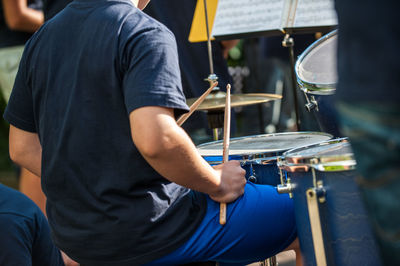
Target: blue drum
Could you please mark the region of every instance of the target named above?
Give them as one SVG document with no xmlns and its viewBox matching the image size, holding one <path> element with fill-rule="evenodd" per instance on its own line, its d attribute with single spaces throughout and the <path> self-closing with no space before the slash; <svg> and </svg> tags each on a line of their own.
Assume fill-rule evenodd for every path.
<svg viewBox="0 0 400 266">
<path fill-rule="evenodd" d="M 299 240 L 304 259 L 305 265 L 337 265 L 344 266 L 348 265 L 377 266 L 381 265 L 378 252 L 369 223 L 356 183 L 356 174 L 355 170 L 356 164 L 348 139 L 342 138 L 327 141 L 317 144 L 291 150 L 285 152 L 279 161 L 278 166 L 285 177 L 285 183 L 277 187 L 278 193 L 289 193 L 293 196 L 295 208 L 295 214 Z"/>
<path fill-rule="evenodd" d="M 333 96 L 336 90 L 337 76 L 337 35 L 337 29 L 319 39 L 307 48 L 299 57 L 296 63 L 295 68 L 298 83 L 300 88 L 304 93 L 306 100 L 306 109 L 314 115 L 321 131 L 329 133 L 336 137 L 341 137 L 338 128 L 336 112 L 333 105 Z"/>
<path fill-rule="evenodd" d="M 316 132 L 284 132 L 286 133 L 266 134 L 258 135 L 235 138 L 231 138 L 229 146 L 229 160 L 239 160 L 242 166 L 246 171 L 246 177 L 249 181 L 260 184 L 267 184 L 275 186 L 280 183 L 280 177 L 279 170 L 277 166 L 277 157 L 283 154 L 284 152 L 294 148 L 308 145 L 328 140 L 332 138 L 331 134 Z M 197 146 L 198 151 L 207 162 L 211 165 L 221 164 L 223 160 L 222 156 L 223 146 L 223 141 L 214 141 Z"/>
</svg>

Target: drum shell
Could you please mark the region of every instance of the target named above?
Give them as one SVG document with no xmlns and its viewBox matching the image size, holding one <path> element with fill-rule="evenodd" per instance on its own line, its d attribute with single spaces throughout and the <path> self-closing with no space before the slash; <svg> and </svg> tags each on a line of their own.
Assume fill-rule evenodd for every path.
<svg viewBox="0 0 400 266">
<path fill-rule="evenodd" d="M 243 161 L 240 156 L 229 156 L 229 160 L 237 160 L 241 161 L 241 165 L 244 170 L 246 170 L 246 179 L 251 182 L 258 184 L 263 184 L 275 186 L 281 183 L 280 178 L 279 169 L 277 166 L 277 157 L 267 158 L 269 159 L 247 161 Z M 216 165 L 220 163 L 223 159 L 219 156 L 204 156 L 203 158 L 212 165 Z"/>
<path fill-rule="evenodd" d="M 325 202 L 318 204 L 320 220 L 323 236 L 327 265 L 380 265 L 378 250 L 374 240 L 366 212 L 360 197 L 355 180 L 356 174 L 354 170 L 335 172 L 322 172 L 315 170 L 316 179 L 323 181 L 323 186 L 326 192 L 325 197 Z M 311 170 L 307 172 L 286 172 L 287 178 L 290 178 L 293 189 L 292 191 L 294 200 L 296 222 L 297 226 L 300 245 L 305 265 L 316 265 L 310 222 L 308 213 L 306 191 L 310 188 L 314 187 L 312 173 Z"/>
</svg>

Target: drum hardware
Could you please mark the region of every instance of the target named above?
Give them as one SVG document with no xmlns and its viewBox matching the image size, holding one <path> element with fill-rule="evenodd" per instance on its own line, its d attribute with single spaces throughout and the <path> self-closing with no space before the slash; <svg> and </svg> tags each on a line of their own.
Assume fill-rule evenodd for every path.
<svg viewBox="0 0 400 266">
<path fill-rule="evenodd" d="M 327 266 L 324 243 L 321 226 L 318 202 L 323 198 L 323 201 L 325 201 L 325 191 L 322 185 L 322 180 L 318 187 L 310 188 L 306 191 L 307 203 L 309 217 L 313 244 L 315 257 L 317 266 Z"/>
<path fill-rule="evenodd" d="M 305 106 L 307 110 L 307 111 L 311 112 L 312 110 L 316 109 L 316 111 L 319 111 L 318 107 L 318 103 L 315 98 L 315 97 L 311 95 L 311 101 L 309 98 L 306 93 L 305 94 L 304 92 L 305 96 L 307 103 L 306 102 Z"/>
<path fill-rule="evenodd" d="M 210 36 L 209 22 L 208 19 L 207 2 L 206 0 L 202 1 L 204 2 L 205 20 L 206 27 L 207 41 L 207 46 L 209 62 L 210 70 L 210 74 L 208 78 L 209 82 L 215 81 L 219 78 L 215 75 L 213 65 L 212 51 L 212 48 Z"/>
<path fill-rule="evenodd" d="M 277 167 L 278 165 L 280 179 L 281 185 L 284 185 L 284 179 L 283 172 L 281 168 L 282 162 L 284 161 L 284 157 L 282 156 L 278 156 L 277 159 Z"/>
<path fill-rule="evenodd" d="M 210 74 L 206 79 L 210 84 L 211 85 L 218 80 L 217 76 L 214 72 L 213 60 L 212 55 L 212 48 L 210 35 L 210 31 L 208 17 L 207 1 L 205 0 L 203 1 L 204 7 L 205 23 L 206 28 L 207 42 L 207 48 L 209 63 L 210 70 Z M 209 124 L 211 124 L 210 127 L 213 131 L 213 138 L 215 141 L 218 140 L 219 136 L 219 128 L 223 128 L 223 123 L 222 121 L 222 125 L 218 124 L 216 125 L 212 125 L 212 120 L 215 119 L 218 121 L 221 120 L 221 115 L 223 120 L 223 114 L 224 113 L 220 112 L 218 114 L 212 115 L 207 115 Z M 217 86 L 213 92 L 213 93 L 217 93 L 221 91 L 219 89 Z"/>
<path fill-rule="evenodd" d="M 291 179 L 289 178 L 288 177 L 284 184 L 279 184 L 277 187 L 277 192 L 280 194 L 289 194 L 289 197 L 292 198 L 293 198 L 293 194 L 292 192 L 294 188 L 292 184 L 291 183 Z"/>
<path fill-rule="evenodd" d="M 257 182 L 257 178 L 255 173 L 253 169 L 253 165 L 251 163 L 250 166 L 250 175 L 248 179 L 248 181 L 253 182 L 251 183 L 255 183 Z"/>
<path fill-rule="evenodd" d="M 218 77 L 217 75 L 212 73 L 213 74 L 211 74 L 204 80 L 207 81 L 211 84 L 209 85 L 211 85 L 218 81 Z M 219 87 L 216 87 L 212 90 L 215 91 L 219 91 Z"/>
<path fill-rule="evenodd" d="M 287 33 L 282 41 L 282 46 L 288 48 L 289 50 L 290 61 L 292 72 L 291 70 L 292 90 L 293 97 L 296 120 L 297 131 L 300 131 L 300 120 L 298 104 L 297 93 L 296 75 L 294 71 L 295 69 L 294 48 L 294 39 Z"/>
<path fill-rule="evenodd" d="M 256 176 L 252 175 L 248 178 L 248 181 L 253 183 L 257 183 L 257 179 Z"/>
<path fill-rule="evenodd" d="M 279 156 L 277 159 L 277 165 L 279 169 L 279 172 L 281 184 L 278 184 L 277 187 L 277 192 L 280 194 L 289 194 L 289 198 L 293 198 L 293 194 L 292 192 L 294 188 L 291 183 L 291 179 L 289 178 L 285 178 L 282 170 L 282 166 L 284 163 L 284 158 L 283 156 Z"/>
</svg>

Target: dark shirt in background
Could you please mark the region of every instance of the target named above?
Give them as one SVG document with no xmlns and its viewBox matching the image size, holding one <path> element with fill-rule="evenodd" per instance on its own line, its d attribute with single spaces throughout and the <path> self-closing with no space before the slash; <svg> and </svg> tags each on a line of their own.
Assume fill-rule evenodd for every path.
<svg viewBox="0 0 400 266">
<path fill-rule="evenodd" d="M 43 7 L 44 17 L 45 21 L 49 20 L 64 8 L 70 3 L 74 0 L 43 0 Z"/>
<path fill-rule="evenodd" d="M 21 193 L 15 190 L 0 184 L 0 261 L 0 265 L 22 265 L 45 266 L 53 266 L 64 265 L 60 252 L 50 239 L 50 230 L 46 218 L 38 207 L 31 200 Z"/>
<path fill-rule="evenodd" d="M 149 4 L 143 11 L 167 26 L 174 34 L 177 42 L 182 83 L 183 88 L 186 98 L 192 98 L 201 96 L 209 86 L 208 82 L 204 81 L 210 74 L 210 69 L 206 42 L 190 43 L 188 39 L 192 22 L 197 1 L 195 0 L 152 0 Z M 231 76 L 229 75 L 227 63 L 223 56 L 222 47 L 219 42 L 212 42 L 212 46 L 214 71 L 218 77 L 219 87 L 224 91 L 228 83 L 233 84 Z M 183 124 L 183 128 L 189 133 L 194 130 L 203 128 L 208 129 L 208 125 L 206 116 L 204 112 L 196 112 Z"/>
</svg>

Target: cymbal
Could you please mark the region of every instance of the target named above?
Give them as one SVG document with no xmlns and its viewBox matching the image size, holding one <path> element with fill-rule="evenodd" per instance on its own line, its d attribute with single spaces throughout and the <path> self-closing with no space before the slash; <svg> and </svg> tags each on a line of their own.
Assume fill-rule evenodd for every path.
<svg viewBox="0 0 400 266">
<path fill-rule="evenodd" d="M 281 99 L 283 96 L 275 94 L 259 93 L 249 93 L 247 94 L 231 94 L 231 107 L 236 107 L 249 105 L 263 103 L 275 100 Z M 210 110 L 225 109 L 225 99 L 226 93 L 221 91 L 217 91 L 219 92 L 209 94 L 205 99 L 199 106 L 196 110 Z M 186 102 L 190 107 L 198 98 L 190 98 L 186 100 Z"/>
</svg>

